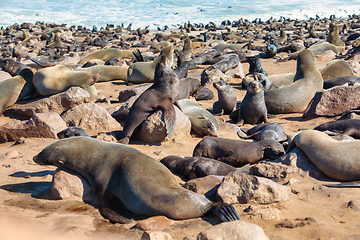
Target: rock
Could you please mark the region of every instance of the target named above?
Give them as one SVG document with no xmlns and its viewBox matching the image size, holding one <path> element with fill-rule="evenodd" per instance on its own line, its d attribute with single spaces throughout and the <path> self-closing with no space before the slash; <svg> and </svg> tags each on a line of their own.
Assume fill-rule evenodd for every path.
<svg viewBox="0 0 360 240">
<path fill-rule="evenodd" d="M 149 116 L 142 124 L 137 138 L 141 141 L 149 143 L 160 142 L 164 141 L 168 136 L 166 129 L 166 123 L 165 125 L 163 110 L 160 109 L 154 113 Z M 174 106 L 176 114 L 176 123 L 174 132 L 172 138 L 180 139 L 186 137 L 190 136 L 191 127 L 191 123 L 188 117 L 181 111 L 175 106 Z"/>
<path fill-rule="evenodd" d="M 197 240 L 220 240 L 224 239 L 239 240 L 267 240 L 269 239 L 265 234 L 261 227 L 254 224 L 239 220 L 237 221 L 229 222 L 225 222 L 221 223 L 203 231 L 197 236 Z"/>
<path fill-rule="evenodd" d="M 173 239 L 168 233 L 157 231 L 153 232 L 144 232 L 142 236 L 141 235 L 141 240 L 171 240 Z"/>
<path fill-rule="evenodd" d="M 136 228 L 145 231 L 161 231 L 166 228 L 169 228 L 173 221 L 164 216 L 157 216 L 153 217 L 150 217 L 146 219 L 138 221 L 132 228 Z"/>
<path fill-rule="evenodd" d="M 284 165 L 280 163 L 273 162 L 267 161 L 262 161 L 253 166 L 252 168 L 253 174 L 259 176 L 267 178 L 275 178 L 277 179 L 282 178 L 286 178 L 287 175 L 296 172 L 297 170 L 296 168 Z"/>
<path fill-rule="evenodd" d="M 5 159 L 14 159 L 19 157 L 19 152 L 15 150 L 11 150 L 13 151 L 10 151 L 6 153 L 5 154 Z"/>
<path fill-rule="evenodd" d="M 140 95 L 136 95 L 132 97 L 131 97 L 121 106 L 119 110 L 116 111 L 111 114 L 113 118 L 114 118 L 119 122 L 126 119 L 126 115 L 127 116 L 129 112 L 131 107 L 136 100 Z"/>
<path fill-rule="evenodd" d="M 66 65 L 68 66 L 75 65 L 79 62 L 81 58 L 80 57 L 78 54 L 79 53 L 74 52 L 69 54 L 64 54 L 63 58 L 64 59 L 60 61 L 56 64 Z"/>
<path fill-rule="evenodd" d="M 354 71 L 359 71 L 360 69 L 360 63 L 357 61 L 353 60 L 351 61 L 347 61 L 347 62 L 351 67 Z"/>
<path fill-rule="evenodd" d="M 53 175 L 53 177 L 50 189 L 50 194 L 53 199 L 61 199 L 72 198 L 98 204 L 100 204 L 99 198 L 96 192 L 92 188 L 89 183 L 84 177 L 72 170 L 63 168 L 57 168 Z"/>
<path fill-rule="evenodd" d="M 259 177 L 241 173 L 233 172 L 225 176 L 217 191 L 217 197 L 223 202 L 227 204 L 240 203 L 269 204 L 277 202 L 284 200 L 289 200 L 290 196 L 291 190 L 290 188 L 276 183 L 266 178 Z"/>
<path fill-rule="evenodd" d="M 85 103 L 90 102 L 90 96 L 89 92 L 79 87 L 72 87 L 64 92 L 34 101 L 27 101 L 22 103 L 18 103 L 13 105 L 3 113 L 10 115 L 30 118 L 37 113 L 46 113 L 51 112 L 59 114 L 59 115 L 68 110 L 78 105 Z"/>
<path fill-rule="evenodd" d="M 100 132 L 96 137 L 96 139 L 102 140 L 103 141 L 112 142 L 116 143 L 118 140 L 117 141 L 116 136 L 114 132 Z"/>
<path fill-rule="evenodd" d="M 239 64 L 237 67 L 230 70 L 226 72 L 226 75 L 230 76 L 234 78 L 241 78 L 241 79 L 245 78 L 245 74 L 241 63 L 240 61 Z"/>
<path fill-rule="evenodd" d="M 360 98 L 358 97 L 360 92 L 360 86 L 338 86 L 325 90 L 322 92 L 317 92 L 314 97 L 309 104 L 302 117 L 323 116 L 328 116 L 326 117 L 337 116 L 343 114 L 347 110 L 357 109 L 360 105 Z"/>
<path fill-rule="evenodd" d="M 119 92 L 118 100 L 121 102 L 124 102 L 131 98 L 133 96 L 137 95 L 141 95 L 145 90 L 149 88 L 152 84 L 146 84 L 138 86 L 130 89 L 126 89 Z"/>
<path fill-rule="evenodd" d="M 31 137 L 38 138 L 57 138 L 57 133 L 61 131 L 66 128 L 67 128 L 66 124 L 57 113 L 36 113 L 30 120 L 26 121 L 18 121 L 10 122 L 0 126 L 0 143 L 11 141 L 16 141 L 23 137 L 27 138 Z"/>
<path fill-rule="evenodd" d="M 215 200 L 217 190 L 222 180 L 222 177 L 219 177 L 210 175 L 210 176 L 203 177 L 190 180 L 183 185 L 183 187 L 188 189 L 194 192 L 205 195 L 209 200 Z"/>
<path fill-rule="evenodd" d="M 75 107 L 62 114 L 61 116 L 67 124 L 69 126 L 77 126 L 82 128 L 85 130 L 113 129 L 117 129 L 121 128 L 121 125 L 102 107 L 92 102 L 90 102 Z"/>
</svg>

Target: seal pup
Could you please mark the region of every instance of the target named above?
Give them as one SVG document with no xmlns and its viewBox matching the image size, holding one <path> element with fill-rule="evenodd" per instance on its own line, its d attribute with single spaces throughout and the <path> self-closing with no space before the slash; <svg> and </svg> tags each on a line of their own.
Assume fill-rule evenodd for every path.
<svg viewBox="0 0 360 240">
<path fill-rule="evenodd" d="M 297 66 L 296 73 L 294 78 L 294 82 L 290 85 L 277 89 L 265 91 L 264 95 L 267 111 L 270 113 L 289 113 L 304 112 L 309 103 L 314 96 L 316 92 L 323 90 L 323 79 L 316 65 L 316 61 L 312 52 L 306 49 L 305 49 L 298 53 Z"/>
<path fill-rule="evenodd" d="M 73 86 L 78 86 L 84 88 L 88 86 L 92 85 L 96 82 L 101 79 L 100 75 L 86 71 L 77 71 L 71 70 L 67 67 L 63 65 L 56 65 L 56 66 L 44 68 L 37 71 L 34 76 L 32 80 L 38 94 L 45 96 L 56 94 L 64 91 L 69 88 Z"/>
<path fill-rule="evenodd" d="M 119 142 L 127 145 L 135 129 L 150 115 L 159 109 L 163 109 L 167 132 L 168 136 L 171 137 L 174 131 L 175 125 L 175 110 L 173 105 L 178 97 L 179 91 L 179 80 L 177 76 L 171 68 L 170 61 L 166 56 L 162 55 L 156 66 L 154 79 L 154 83 L 138 97 L 132 106 L 126 118 L 122 134 L 123 135 Z"/>
<path fill-rule="evenodd" d="M 260 58 L 255 56 L 250 56 L 252 57 L 246 57 L 247 62 L 248 60 L 249 66 L 249 73 L 245 74 L 247 75 L 255 73 L 262 73 L 268 76 L 267 72 L 261 67 L 261 63 Z"/>
<path fill-rule="evenodd" d="M 327 36 L 327 42 L 334 44 L 334 45 L 339 47 L 340 54 L 341 52 L 342 54 L 345 50 L 345 44 L 341 39 L 339 34 L 339 30 L 340 30 L 338 25 L 333 22 L 331 22 L 329 26 L 329 32 Z"/>
<path fill-rule="evenodd" d="M 170 68 L 173 64 L 173 54 L 174 50 L 173 46 L 168 46 L 164 48 L 163 48 L 160 53 L 154 60 L 155 61 L 147 62 L 136 62 L 131 65 L 128 69 L 127 74 L 127 82 L 136 83 L 140 82 L 145 83 L 152 83 L 154 80 L 155 69 L 157 64 L 160 60 L 162 56 L 164 56 L 168 59 Z"/>
<path fill-rule="evenodd" d="M 220 115 L 224 114 L 227 115 L 231 113 L 236 106 L 237 101 L 236 96 L 236 94 L 230 85 L 224 80 L 220 78 L 221 79 L 213 83 L 213 85 L 217 91 L 218 95 L 218 101 L 214 102 L 213 107 L 213 111 L 215 115 Z"/>
<path fill-rule="evenodd" d="M 130 221 L 126 216 L 129 212 L 137 215 L 148 216 L 153 216 L 162 215 L 174 219 L 186 219 L 200 217 L 204 215 L 216 206 L 203 195 L 195 193 L 180 186 L 169 169 L 158 161 L 141 152 L 134 148 L 121 144 L 107 142 L 87 137 L 73 137 L 59 140 L 46 147 L 37 155 L 33 159 L 35 163 L 42 165 L 53 165 L 57 167 L 65 167 L 75 171 L 86 178 L 99 197 L 100 201 L 100 214 L 114 223 L 129 223 Z M 227 219 L 233 219 L 233 216 L 237 214 L 235 210 L 227 215 L 220 212 L 220 217 Z"/>
<path fill-rule="evenodd" d="M 178 101 L 178 104 L 183 113 L 187 116 L 188 116 L 191 122 L 191 128 L 197 133 L 202 136 L 206 136 L 208 135 L 212 136 L 216 136 L 219 130 L 219 125 L 216 119 L 210 112 L 203 108 L 197 103 L 196 102 L 189 99 L 182 99 Z"/>
<path fill-rule="evenodd" d="M 320 171 L 331 178 L 342 181 L 353 181 L 360 180 L 360 140 L 348 141 L 339 141 L 335 140 L 323 132 L 315 130 L 304 130 L 293 136 L 289 140 L 289 146 L 288 151 L 296 147 L 303 151 L 305 154 Z"/>
<path fill-rule="evenodd" d="M 245 165 L 249 163 L 251 164 L 259 161 L 262 159 L 274 159 L 284 154 L 285 152 L 284 148 L 278 141 L 271 139 L 264 140 L 259 142 L 251 142 L 239 140 L 228 139 L 216 137 L 206 137 L 199 142 L 195 147 L 193 152 L 193 156 L 198 156 L 210 158 L 218 160 L 226 163 L 231 165 L 235 167 L 240 167 Z"/>
<path fill-rule="evenodd" d="M 57 137 L 60 139 L 62 139 L 72 137 L 76 137 L 80 136 L 85 137 L 90 137 L 83 128 L 75 126 L 71 126 L 57 133 Z"/>
<path fill-rule="evenodd" d="M 197 92 L 198 90 L 201 86 L 201 81 L 196 78 L 183 78 L 179 80 L 179 85 L 180 85 L 179 89 L 179 93 L 177 99 L 178 100 L 188 98 L 193 95 L 193 93 Z"/>
<path fill-rule="evenodd" d="M 236 172 L 237 168 L 223 162 L 208 158 L 202 157 L 184 157 L 172 155 L 163 158 L 160 162 L 166 166 L 172 173 L 176 174 L 180 174 L 184 176 L 188 179 L 201 178 L 209 175 L 213 175 L 224 176 L 231 172 Z"/>
<path fill-rule="evenodd" d="M 252 138 L 258 141 L 261 141 L 267 139 L 273 139 L 280 142 L 286 141 L 289 137 L 286 135 L 284 130 L 279 123 L 262 123 L 264 124 L 259 124 L 252 128 L 246 131 L 245 130 L 241 128 L 241 129 L 237 131 L 238 136 L 241 138 L 247 139 Z"/>
<path fill-rule="evenodd" d="M 6 108 L 14 104 L 19 101 L 24 99 L 35 92 L 35 89 L 32 83 L 32 79 L 34 75 L 32 71 L 28 68 L 23 68 L 16 76 L 0 81 L 0 116 Z"/>
<path fill-rule="evenodd" d="M 3 70 L 7 72 L 12 76 L 14 77 L 14 76 L 18 75 L 19 71 L 22 69 L 28 67 L 24 64 L 16 61 L 11 58 L 5 58 L 0 61 L 0 66 L 2 69 Z"/>
<path fill-rule="evenodd" d="M 315 130 L 322 131 L 326 131 L 326 133 L 331 134 L 332 133 L 346 135 L 350 136 L 356 139 L 360 139 L 360 119 L 342 119 L 344 120 L 339 120 L 323 123 L 313 129 Z"/>
<path fill-rule="evenodd" d="M 246 94 L 243 100 L 242 100 L 237 121 L 238 121 L 240 125 L 245 124 L 243 123 L 255 124 L 263 122 L 267 123 L 268 121 L 267 113 L 267 109 L 265 104 L 264 93 L 264 89 L 262 84 L 258 81 L 252 81 L 248 86 Z"/>
<path fill-rule="evenodd" d="M 204 100 L 210 100 L 214 98 L 214 93 L 209 89 L 205 87 L 201 87 L 197 92 L 198 93 L 193 94 L 193 96 L 197 101 Z"/>
</svg>

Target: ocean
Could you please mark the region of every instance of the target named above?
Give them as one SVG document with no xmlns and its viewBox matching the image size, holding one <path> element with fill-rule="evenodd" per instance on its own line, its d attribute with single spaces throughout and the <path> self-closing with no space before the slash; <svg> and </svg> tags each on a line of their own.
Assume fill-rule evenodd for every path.
<svg viewBox="0 0 360 240">
<path fill-rule="evenodd" d="M 121 25 L 127 26 L 132 22 L 132 29 L 148 27 L 154 31 L 158 27 L 162 28 L 166 25 L 171 28 L 177 27 L 182 24 L 188 21 L 192 23 L 206 23 L 213 22 L 220 25 L 223 20 L 233 21 L 242 18 L 252 21 L 257 18 L 264 20 L 268 20 L 271 16 L 277 19 L 281 16 L 286 18 L 306 20 L 317 15 L 321 18 L 328 17 L 333 14 L 338 18 L 345 18 L 353 14 L 360 15 L 360 0 L 324 0 L 320 1 L 312 0 L 224 0 L 182 0 L 178 1 L 150 0 L 37 0 L 0 0 L 0 26 L 6 27 L 15 23 L 19 23 L 27 22 L 34 23 L 37 21 L 61 24 L 66 23 L 68 27 L 81 25 L 91 29 L 94 24 L 98 27 L 104 27 L 108 24 Z"/>
</svg>

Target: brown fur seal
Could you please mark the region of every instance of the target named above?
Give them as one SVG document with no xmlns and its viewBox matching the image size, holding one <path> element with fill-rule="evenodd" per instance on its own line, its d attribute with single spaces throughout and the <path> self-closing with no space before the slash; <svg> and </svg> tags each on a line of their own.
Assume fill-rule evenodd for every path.
<svg viewBox="0 0 360 240">
<path fill-rule="evenodd" d="M 258 142 L 250 142 L 246 141 L 229 139 L 214 137 L 206 137 L 197 144 L 194 149 L 193 156 L 200 156 L 215 159 L 226 163 L 231 165 L 235 167 L 240 167 L 245 165 L 249 163 L 251 164 L 257 162 L 262 159 L 274 159 L 284 154 L 284 148 L 278 141 L 270 139 L 265 140 Z"/>
<path fill-rule="evenodd" d="M 268 123 L 267 110 L 265 103 L 264 94 L 264 89 L 262 85 L 259 81 L 252 81 L 248 86 L 246 94 L 243 100 L 242 100 L 238 117 L 238 121 L 242 124 L 244 123 L 255 124 L 263 122 Z"/>
<path fill-rule="evenodd" d="M 222 52 L 226 49 L 234 50 L 237 51 L 241 51 L 242 49 L 242 47 L 240 45 L 236 44 L 226 44 L 220 43 L 214 47 L 212 48 L 214 49 L 218 52 Z"/>
<path fill-rule="evenodd" d="M 32 83 L 32 79 L 34 75 L 32 71 L 28 68 L 24 68 L 19 72 L 17 76 L 13 77 L 0 81 L 0 116 L 6 108 L 34 93 L 35 89 Z"/>
<path fill-rule="evenodd" d="M 340 54 L 340 52 L 339 47 L 338 47 L 333 44 L 326 42 L 321 42 L 312 45 L 307 49 L 311 51 L 312 51 L 315 56 L 323 53 L 328 50 L 332 50 L 336 55 Z"/>
<path fill-rule="evenodd" d="M 211 210 L 215 205 L 204 196 L 186 189 L 180 186 L 170 171 L 162 164 L 156 160 L 131 147 L 122 144 L 105 142 L 100 140 L 86 137 L 73 137 L 54 142 L 41 151 L 38 155 L 33 158 L 35 162 L 42 165 L 53 165 L 59 167 L 65 167 L 77 172 L 86 178 L 92 187 L 98 193 L 100 200 L 100 213 L 112 222 L 125 223 L 129 223 L 129 219 L 121 215 L 130 212 L 134 214 L 146 216 L 153 216 L 162 215 L 174 219 L 184 219 L 200 217 L 204 215 Z M 236 214 L 235 209 L 232 213 Z"/>
<path fill-rule="evenodd" d="M 354 73 L 352 67 L 345 61 L 341 59 L 336 59 L 327 64 L 325 67 L 320 70 L 320 72 L 323 78 L 323 81 L 325 81 L 341 76 L 350 75 L 354 75 Z"/>
<path fill-rule="evenodd" d="M 85 137 L 90 137 L 83 128 L 74 126 L 71 126 L 57 133 L 57 137 L 60 139 L 62 139 L 72 137 L 76 137 L 80 136 Z"/>
<path fill-rule="evenodd" d="M 71 87 L 72 86 L 78 86 L 84 88 L 93 84 L 100 79 L 100 75 L 85 71 L 74 71 L 63 65 L 57 65 L 55 66 L 41 69 L 37 72 L 35 74 L 32 81 L 37 91 L 41 95 L 46 96 L 62 92 Z"/>
<path fill-rule="evenodd" d="M 193 94 L 193 96 L 197 101 L 204 100 L 210 100 L 214 98 L 214 93 L 209 89 L 205 87 L 203 87 L 199 89 L 197 93 Z"/>
<path fill-rule="evenodd" d="M 168 59 L 170 68 L 173 64 L 173 54 L 174 50 L 173 46 L 169 46 L 162 49 L 158 57 L 156 57 L 154 61 L 150 62 L 138 62 L 134 63 L 128 68 L 127 75 L 127 82 L 138 83 L 138 82 L 149 83 L 153 82 L 154 80 L 155 69 L 157 64 L 160 60 L 162 56 L 164 56 Z"/>
<path fill-rule="evenodd" d="M 172 173 L 176 174 L 180 174 L 184 176 L 189 179 L 199 178 L 204 177 L 210 175 L 214 175 L 225 176 L 230 172 L 234 172 L 238 169 L 230 165 L 223 162 L 208 158 L 202 157 L 183 157 L 171 155 L 162 159 L 160 162 L 166 166 Z"/>
<path fill-rule="evenodd" d="M 191 127 L 194 131 L 202 136 L 210 135 L 211 136 L 216 136 L 219 130 L 219 125 L 216 119 L 210 112 L 203 108 L 197 103 L 194 101 L 187 99 L 182 99 L 178 101 L 178 103 L 181 109 L 186 116 L 188 116 L 191 122 Z"/>
<path fill-rule="evenodd" d="M 173 104 L 175 102 L 179 92 L 179 80 L 177 76 L 171 68 L 169 61 L 166 56 L 162 56 L 156 66 L 154 80 L 154 82 L 152 86 L 144 91 L 137 99 L 132 106 L 126 118 L 123 130 L 123 138 L 118 142 L 126 144 L 128 143 L 134 131 L 147 117 L 160 108 L 164 110 L 164 114 L 168 136 L 171 137 L 175 127 L 175 110 Z"/>
<path fill-rule="evenodd" d="M 241 128 L 237 133 L 240 138 L 246 138 L 244 139 L 252 138 L 258 141 L 264 140 L 267 139 L 273 139 L 277 141 L 282 142 L 288 139 L 287 135 L 286 135 L 284 130 L 279 123 L 266 123 L 262 124 L 259 124 L 252 128 L 246 131 L 246 135 L 244 134 L 244 130 Z"/>
<path fill-rule="evenodd" d="M 92 74 L 98 74 L 102 77 L 96 82 L 103 82 L 117 80 L 121 80 L 126 81 L 127 79 L 127 68 L 119 67 L 121 66 L 100 65 L 90 66 L 92 67 L 82 68 L 78 68 L 74 70 L 77 71 L 84 71 L 88 72 Z"/>
<path fill-rule="evenodd" d="M 353 181 L 360 180 L 360 140 L 348 141 L 336 141 L 325 133 L 315 130 L 304 130 L 292 137 L 289 142 L 289 150 L 297 147 L 302 150 L 311 161 L 315 165 L 319 168 L 319 170 L 329 177 L 335 179 L 342 181 Z"/>
<path fill-rule="evenodd" d="M 27 67 L 25 64 L 18 62 L 10 58 L 5 58 L 0 61 L 0 66 L 2 69 L 3 70 L 11 74 L 11 76 L 16 76 L 19 72 L 22 69 Z"/>
<path fill-rule="evenodd" d="M 328 131 L 333 132 L 339 134 L 347 135 L 357 139 L 360 139 L 360 119 L 345 119 L 343 120 L 338 120 L 324 123 L 314 128 L 314 130 L 324 131 Z"/>
<path fill-rule="evenodd" d="M 312 52 L 304 48 L 298 55 L 297 64 L 297 68 L 293 83 L 291 85 L 283 87 L 279 89 L 265 91 L 265 100 L 267 109 L 269 113 L 287 113 L 304 112 L 309 103 L 314 96 L 316 92 L 323 90 L 323 79 L 316 65 L 316 61 Z"/>
<path fill-rule="evenodd" d="M 199 80 L 196 78 L 184 78 L 179 80 L 179 93 L 177 99 L 178 100 L 188 98 L 195 92 L 199 89 L 201 85 L 200 80 Z"/>
<path fill-rule="evenodd" d="M 102 49 L 89 54 L 81 59 L 78 63 L 79 64 L 83 64 L 93 59 L 99 59 L 105 61 L 108 59 L 112 58 L 123 59 L 123 58 L 132 59 L 134 58 L 132 51 L 128 50 L 122 50 L 115 48 L 110 48 L 106 49 Z"/>
<path fill-rule="evenodd" d="M 325 81 L 324 82 L 323 88 L 326 89 L 332 88 L 332 87 L 336 86 L 340 86 L 345 84 L 349 84 L 351 86 L 355 84 L 360 84 L 360 77 L 359 77 L 355 75 L 344 75 L 346 76 L 342 76 L 338 77 Z"/>
<path fill-rule="evenodd" d="M 213 110 L 214 114 L 218 114 L 220 115 L 224 114 L 227 115 L 231 113 L 234 109 L 236 106 L 237 101 L 235 92 L 232 88 L 225 80 L 221 79 L 213 83 L 213 85 L 217 91 L 218 93 L 218 101 L 214 102 L 213 106 Z"/>
<path fill-rule="evenodd" d="M 331 43 L 339 47 L 340 54 L 341 52 L 342 54 L 345 50 L 345 44 L 341 39 L 339 33 L 340 29 L 338 25 L 337 25 L 333 22 L 331 22 L 329 26 L 329 32 L 327 38 L 327 42 Z"/>
</svg>

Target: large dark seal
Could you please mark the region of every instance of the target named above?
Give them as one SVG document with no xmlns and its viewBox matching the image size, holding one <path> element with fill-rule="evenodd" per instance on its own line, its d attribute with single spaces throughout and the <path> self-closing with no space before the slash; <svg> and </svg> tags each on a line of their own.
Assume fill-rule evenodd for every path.
<svg viewBox="0 0 360 240">
<path fill-rule="evenodd" d="M 237 101 L 235 92 L 232 88 L 225 80 L 221 79 L 213 83 L 213 85 L 217 91 L 218 93 L 218 101 L 214 102 L 213 106 L 213 110 L 214 114 L 218 114 L 220 115 L 224 114 L 228 115 L 229 114 L 233 111 L 236 106 Z"/>
<path fill-rule="evenodd" d="M 75 171 L 85 177 L 99 196 L 101 205 L 100 210 L 101 214 L 112 222 L 126 223 L 130 220 L 120 215 L 128 211 L 138 215 L 149 216 L 164 215 L 173 219 L 184 219 L 200 217 L 207 213 L 215 205 L 202 195 L 195 193 L 179 186 L 177 181 L 169 170 L 162 164 L 156 160 L 131 147 L 122 144 L 105 142 L 100 140 L 86 137 L 73 137 L 60 140 L 51 144 L 41 151 L 38 155 L 33 158 L 35 162 L 42 165 L 54 165 L 58 167 L 65 167 Z"/>
<path fill-rule="evenodd" d="M 340 120 L 328 122 L 322 124 L 314 128 L 314 130 L 324 131 L 328 131 L 337 134 L 341 134 L 350 136 L 357 139 L 360 139 L 360 119 L 343 119 L 345 120 Z"/>
<path fill-rule="evenodd" d="M 348 141 L 336 141 L 325 133 L 315 130 L 304 130 L 292 137 L 289 142 L 289 150 L 297 147 L 304 152 L 311 162 L 319 168 L 319 170 L 329 177 L 335 179 L 342 181 L 353 181 L 360 180 L 360 140 Z"/>
<path fill-rule="evenodd" d="M 64 139 L 65 138 L 81 136 L 86 137 L 90 137 L 83 128 L 74 126 L 71 126 L 57 133 L 57 137 L 60 139 Z"/>
<path fill-rule="evenodd" d="M 237 170 L 236 168 L 230 165 L 223 162 L 208 158 L 202 157 L 184 157 L 171 155 L 162 159 L 160 162 L 166 166 L 172 173 L 176 174 L 180 174 L 190 179 L 199 178 L 204 177 L 210 175 L 215 175 L 224 176 L 228 174 L 229 172 L 233 172 Z"/>
<path fill-rule="evenodd" d="M 314 56 L 312 52 L 304 48 L 298 55 L 296 75 L 292 84 L 278 89 L 265 91 L 264 95 L 267 109 L 268 113 L 289 113 L 304 112 L 306 108 L 311 100 L 315 95 L 315 93 L 323 90 L 323 79 L 317 67 L 316 62 Z"/>
<path fill-rule="evenodd" d="M 177 99 L 178 100 L 188 98 L 200 88 L 201 86 L 200 80 L 199 80 L 196 78 L 184 78 L 179 80 L 179 93 Z"/>
<path fill-rule="evenodd" d="M 265 104 L 264 95 L 264 89 L 262 84 L 258 81 L 251 81 L 247 88 L 247 92 L 244 98 L 241 103 L 238 119 L 241 125 L 244 123 L 255 124 L 263 122 L 268 123 L 267 113 L 267 109 Z"/>
<path fill-rule="evenodd" d="M 167 132 L 170 138 L 174 132 L 175 124 L 175 118 L 176 116 L 173 104 L 176 100 L 179 92 L 179 80 L 169 64 L 169 60 L 164 56 L 162 56 L 157 65 L 155 71 L 154 81 L 153 85 L 142 93 L 133 104 L 126 118 L 123 130 L 123 138 L 119 142 L 127 145 L 135 129 L 150 115 L 159 109 L 163 109 L 166 125 Z"/>
<path fill-rule="evenodd" d="M 24 64 L 16 61 L 11 58 L 5 58 L 0 61 L 0 66 L 2 69 L 10 74 L 14 77 L 14 76 L 18 75 L 18 74 L 23 68 L 27 68 L 28 67 Z"/>
<path fill-rule="evenodd" d="M 247 75 L 255 73 L 262 73 L 266 75 L 266 76 L 268 75 L 266 71 L 261 67 L 261 62 L 259 57 L 253 56 L 251 57 L 246 57 L 247 62 L 248 60 L 249 66 L 249 73 Z"/>
<path fill-rule="evenodd" d="M 360 77 L 359 77 L 355 75 L 347 75 L 338 77 L 325 81 L 324 80 L 323 88 L 326 89 L 332 88 L 332 87 L 336 86 L 340 86 L 345 84 L 349 84 L 350 86 L 356 84 L 360 84 Z"/>
<path fill-rule="evenodd" d="M 193 156 L 200 156 L 215 159 L 226 163 L 231 165 L 235 167 L 240 167 L 245 165 L 249 163 L 253 163 L 257 162 L 262 159 L 274 159 L 284 154 L 285 152 L 283 147 L 278 141 L 270 139 L 257 142 L 249 142 L 240 140 L 236 140 L 214 137 L 206 137 L 197 144 L 194 149 Z"/>
</svg>

